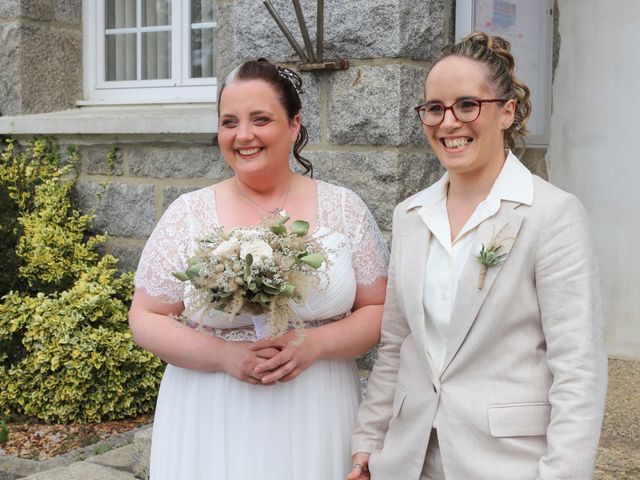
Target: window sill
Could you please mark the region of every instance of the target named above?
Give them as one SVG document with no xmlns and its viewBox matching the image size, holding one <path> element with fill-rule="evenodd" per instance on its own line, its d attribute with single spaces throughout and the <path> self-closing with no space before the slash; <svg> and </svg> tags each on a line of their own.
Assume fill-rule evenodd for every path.
<svg viewBox="0 0 640 480">
<path fill-rule="evenodd" d="M 124 135 L 190 135 L 211 137 L 217 133 L 217 107 L 214 102 L 204 104 L 182 104 L 87 106 L 64 111 L 9 117 L 0 117 L 0 134 L 11 135 Z"/>
</svg>

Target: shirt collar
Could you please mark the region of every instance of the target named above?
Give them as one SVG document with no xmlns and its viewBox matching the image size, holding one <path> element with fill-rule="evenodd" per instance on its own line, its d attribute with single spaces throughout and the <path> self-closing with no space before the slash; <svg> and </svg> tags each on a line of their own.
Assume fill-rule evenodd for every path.
<svg viewBox="0 0 640 480">
<path fill-rule="evenodd" d="M 528 205 L 533 204 L 533 181 L 532 174 L 509 149 L 505 163 L 484 203 L 492 206 L 491 210 L 497 211 L 501 200 L 506 200 Z M 430 208 L 435 205 L 447 195 L 448 179 L 448 171 L 435 183 L 415 196 L 413 200 L 406 207 L 407 211 L 417 207 Z"/>
</svg>

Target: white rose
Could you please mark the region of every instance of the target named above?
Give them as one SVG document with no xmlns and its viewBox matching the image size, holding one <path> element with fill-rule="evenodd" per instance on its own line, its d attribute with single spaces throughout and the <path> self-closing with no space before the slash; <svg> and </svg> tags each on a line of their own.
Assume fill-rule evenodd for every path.
<svg viewBox="0 0 640 480">
<path fill-rule="evenodd" d="M 240 250 L 240 257 L 244 260 L 247 254 L 251 254 L 253 258 L 253 263 L 257 265 L 261 264 L 263 261 L 272 257 L 273 251 L 269 244 L 262 240 L 255 238 L 251 240 L 242 244 Z"/>
<path fill-rule="evenodd" d="M 213 254 L 217 256 L 225 256 L 235 252 L 240 245 L 240 243 L 237 239 L 231 238 L 232 239 L 226 240 L 221 243 L 214 249 Z"/>
</svg>

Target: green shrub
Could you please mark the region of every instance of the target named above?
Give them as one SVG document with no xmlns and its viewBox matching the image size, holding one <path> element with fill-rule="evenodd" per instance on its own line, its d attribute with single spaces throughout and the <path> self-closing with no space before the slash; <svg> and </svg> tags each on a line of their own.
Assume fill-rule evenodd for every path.
<svg viewBox="0 0 640 480">
<path fill-rule="evenodd" d="M 9 432 L 7 427 L 4 421 L 0 420 L 0 444 L 7 442 L 9 437 Z"/>
<path fill-rule="evenodd" d="M 22 150 L 12 138 L 3 138 L 0 142 L 0 148 L 2 152 L 0 156 L 0 257 L 3 263 L 3 273 L 0 277 L 0 297 L 13 289 L 25 290 L 25 285 L 18 275 L 20 263 L 16 251 L 17 244 L 22 234 L 22 228 L 19 222 L 20 215 L 33 210 L 33 205 L 35 189 L 44 182 L 50 179 L 57 180 L 72 173 L 77 157 L 73 148 L 69 152 L 69 159 L 66 166 L 62 167 L 55 142 L 50 139 L 39 139 L 30 143 Z"/>
<path fill-rule="evenodd" d="M 30 177 L 29 160 L 41 165 L 45 150 L 49 165 L 57 165 L 58 152 L 54 144 L 38 140 L 22 153 L 17 153 L 10 142 L 2 157 L 4 170 L 1 178 L 8 196 L 13 200 L 17 213 L 13 228 L 16 233 L 15 250 L 17 268 L 15 272 L 23 288 L 10 291 L 3 297 L 0 306 L 0 414 L 34 417 L 49 422 L 97 421 L 138 415 L 153 408 L 161 376 L 162 362 L 135 344 L 128 329 L 127 314 L 133 289 L 131 272 L 118 276 L 115 266 L 118 261 L 111 255 L 99 255 L 96 250 L 106 237 L 89 234 L 89 225 L 94 215 L 82 215 L 71 205 L 70 194 L 74 182 L 72 162 L 61 168 L 44 171 L 39 182 Z"/>
</svg>

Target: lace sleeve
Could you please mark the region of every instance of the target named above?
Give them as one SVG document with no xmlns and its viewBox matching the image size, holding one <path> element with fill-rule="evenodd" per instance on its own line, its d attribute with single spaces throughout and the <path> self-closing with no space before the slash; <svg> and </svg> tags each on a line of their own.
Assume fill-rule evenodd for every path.
<svg viewBox="0 0 640 480">
<path fill-rule="evenodd" d="M 164 303 L 175 303 L 182 300 L 184 287 L 182 282 L 173 276 L 172 272 L 184 270 L 186 265 L 188 243 L 191 236 L 189 230 L 188 211 L 185 200 L 178 198 L 167 209 L 157 224 L 147 242 L 142 253 L 135 276 L 134 283 L 136 288 L 142 288 L 152 297 Z"/>
<path fill-rule="evenodd" d="M 355 273 L 356 281 L 359 286 L 367 286 L 373 284 L 377 279 L 387 276 L 387 272 L 389 260 L 389 252 L 378 226 L 370 210 L 358 195 L 348 190 L 345 190 L 343 206 L 343 216 L 344 228 L 350 243 L 352 252 L 352 262 Z"/>
</svg>

